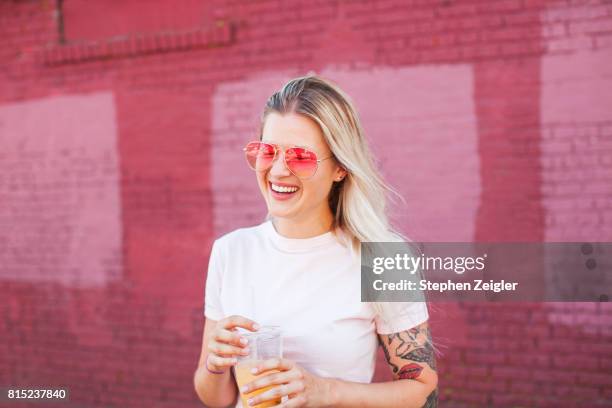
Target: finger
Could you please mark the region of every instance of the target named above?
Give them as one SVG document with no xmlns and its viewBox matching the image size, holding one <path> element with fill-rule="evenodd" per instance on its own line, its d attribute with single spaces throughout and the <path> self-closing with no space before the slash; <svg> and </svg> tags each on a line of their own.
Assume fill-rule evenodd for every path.
<svg viewBox="0 0 612 408">
<path fill-rule="evenodd" d="M 306 404 L 306 398 L 302 395 L 297 396 L 293 397 L 289 394 L 289 399 L 281 404 L 272 406 L 271 408 L 295 408 L 304 407 Z"/>
<path fill-rule="evenodd" d="M 237 327 L 241 327 L 251 331 L 256 331 L 259 329 L 259 325 L 254 321 L 239 315 L 233 315 L 224 319 L 222 326 L 222 328 L 230 330 Z"/>
<path fill-rule="evenodd" d="M 279 358 L 274 358 L 272 359 L 264 360 L 264 361 L 256 365 L 251 371 L 252 374 L 258 374 L 262 372 L 274 369 L 283 371 L 287 371 L 292 369 L 296 365 L 290 360 Z"/>
<path fill-rule="evenodd" d="M 248 401 L 250 405 L 256 405 L 263 402 L 268 401 L 275 400 L 284 396 L 287 396 L 292 393 L 301 393 L 304 389 L 304 384 L 301 380 L 297 380 L 291 382 L 287 384 L 281 384 L 274 387 L 260 394 L 249 399 Z"/>
<path fill-rule="evenodd" d="M 209 354 L 208 359 L 210 363 L 214 366 L 219 367 L 229 367 L 233 366 L 237 363 L 237 359 L 235 358 L 221 357 L 213 354 Z"/>
<path fill-rule="evenodd" d="M 246 337 L 242 336 L 236 332 L 228 331 L 230 330 L 221 329 L 216 333 L 215 340 L 220 342 L 233 345 L 241 348 L 247 345 L 248 341 Z"/>
<path fill-rule="evenodd" d="M 287 383 L 298 380 L 302 380 L 301 372 L 297 370 L 289 370 L 291 371 L 277 372 L 265 375 L 250 382 L 246 384 L 241 387 L 241 392 L 244 394 L 269 386 L 274 385 L 278 385 Z"/>
<path fill-rule="evenodd" d="M 241 355 L 245 356 L 249 354 L 249 348 L 247 347 L 243 348 L 217 342 L 213 340 L 209 342 L 208 349 L 211 354 L 215 354 L 219 356 L 230 357 Z"/>
</svg>

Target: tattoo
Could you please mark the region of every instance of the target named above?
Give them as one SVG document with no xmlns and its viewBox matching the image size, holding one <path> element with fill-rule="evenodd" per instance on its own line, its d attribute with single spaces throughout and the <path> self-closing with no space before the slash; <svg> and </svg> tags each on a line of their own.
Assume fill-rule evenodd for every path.
<svg viewBox="0 0 612 408">
<path fill-rule="evenodd" d="M 385 354 L 385 357 L 394 374 L 394 377 L 398 379 L 418 379 L 425 367 L 426 363 L 433 371 L 437 371 L 434 349 L 431 334 L 427 322 L 416 327 L 405 331 L 387 335 L 380 336 L 379 340 Z M 422 408 L 437 408 L 438 404 L 438 388 L 431 392 Z M 397 364 L 402 365 L 400 370 Z M 387 341 L 382 340 L 386 337 Z"/>
<path fill-rule="evenodd" d="M 397 373 L 398 369 L 399 369 L 397 365 L 394 364 L 391 360 L 389 352 L 385 344 L 379 338 L 379 342 L 382 347 L 383 350 L 385 355 L 385 358 L 389 365 L 391 365 L 393 373 Z"/>
<path fill-rule="evenodd" d="M 438 389 L 435 389 L 428 397 L 425 404 L 422 408 L 437 408 L 438 404 Z"/>
<path fill-rule="evenodd" d="M 434 351 L 432 343 L 431 333 L 426 324 L 424 324 L 405 331 L 388 335 L 386 344 L 381 341 L 385 355 L 387 361 L 391 367 L 393 372 L 398 375 L 400 379 L 406 378 L 415 379 L 422 373 L 423 366 L 416 364 L 415 362 L 428 364 L 432 370 L 437 371 Z M 391 361 L 389 346 L 395 341 L 397 341 L 397 346 L 393 355 L 403 360 L 409 360 L 408 364 L 402 366 L 401 371 L 398 366 Z"/>
<path fill-rule="evenodd" d="M 414 363 L 410 363 L 402 367 L 398 374 L 400 379 L 414 379 L 418 377 L 423 369 L 424 368 L 420 365 Z"/>
<path fill-rule="evenodd" d="M 428 363 L 433 370 L 436 370 L 435 359 L 433 353 L 433 349 L 430 344 L 426 344 L 421 348 L 415 349 L 405 354 L 400 356 L 401 357 L 410 360 L 420 362 Z"/>
</svg>

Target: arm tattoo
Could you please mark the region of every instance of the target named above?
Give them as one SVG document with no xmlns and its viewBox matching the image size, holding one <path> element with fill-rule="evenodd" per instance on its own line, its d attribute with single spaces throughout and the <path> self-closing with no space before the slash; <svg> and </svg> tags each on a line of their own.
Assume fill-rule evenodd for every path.
<svg viewBox="0 0 612 408">
<path fill-rule="evenodd" d="M 379 339 L 383 349 L 385 357 L 395 376 L 399 379 L 415 379 L 419 377 L 425 367 L 422 363 L 426 363 L 432 370 L 437 371 L 434 351 L 431 334 L 428 325 L 424 324 L 405 331 L 387 335 L 387 341 L 385 342 L 382 337 Z M 426 402 L 423 408 L 436 408 L 438 404 L 438 389 L 435 389 L 427 398 Z M 396 347 L 390 347 L 393 342 L 396 342 Z M 401 369 L 397 363 L 399 358 Z M 393 353 L 393 362 L 391 355 Z"/>
<path fill-rule="evenodd" d="M 388 362 L 392 367 L 393 372 L 396 373 L 406 370 L 414 375 L 415 372 L 414 363 L 410 363 L 402 367 L 402 370 L 400 371 L 398 366 L 392 363 L 388 346 L 396 339 L 399 343 L 395 350 L 394 355 L 404 360 L 409 360 L 413 362 L 427 363 L 435 372 L 437 370 L 434 351 L 432 344 L 432 339 L 430 331 L 427 327 L 417 326 L 406 331 L 388 335 L 387 345 L 381 341 L 386 358 Z M 419 372 L 414 378 L 418 377 Z"/>
<path fill-rule="evenodd" d="M 399 379 L 415 379 L 419 377 L 423 368 L 421 365 L 414 363 L 410 363 L 405 365 L 404 365 L 398 373 Z"/>
</svg>

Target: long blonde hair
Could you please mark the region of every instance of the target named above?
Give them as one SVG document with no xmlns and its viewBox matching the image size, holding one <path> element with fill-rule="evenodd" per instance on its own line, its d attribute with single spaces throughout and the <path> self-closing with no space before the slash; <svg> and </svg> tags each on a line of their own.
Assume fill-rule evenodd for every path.
<svg viewBox="0 0 612 408">
<path fill-rule="evenodd" d="M 267 115 L 274 112 L 282 115 L 293 113 L 304 115 L 318 124 L 328 145 L 337 163 L 348 172 L 342 181 L 334 183 L 329 196 L 330 208 L 334 216 L 333 230 L 342 243 L 350 249 L 353 256 L 361 256 L 361 242 L 411 242 L 391 226 L 387 214 L 387 201 L 394 196 L 402 200 L 401 196 L 383 180 L 375 164 L 356 110 L 350 97 L 335 84 L 314 74 L 309 74 L 291 80 L 269 97 L 260 119 L 260 140 Z M 391 313 L 394 308 L 392 304 L 374 302 L 373 307 L 383 318 Z"/>
</svg>

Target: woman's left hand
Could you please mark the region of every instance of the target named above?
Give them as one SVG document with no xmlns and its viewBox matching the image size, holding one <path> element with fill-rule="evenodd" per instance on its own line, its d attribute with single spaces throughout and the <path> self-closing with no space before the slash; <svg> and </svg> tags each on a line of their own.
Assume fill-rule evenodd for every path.
<svg viewBox="0 0 612 408">
<path fill-rule="evenodd" d="M 331 380 L 312 375 L 293 361 L 286 359 L 269 359 L 261 362 L 257 365 L 255 375 L 266 374 L 242 387 L 241 392 L 246 394 L 271 385 L 272 388 L 260 394 L 249 399 L 250 407 L 266 401 L 275 400 L 288 395 L 288 400 L 274 407 L 292 408 L 296 407 L 315 408 L 330 406 L 331 396 Z M 270 370 L 278 370 L 279 372 L 264 374 Z"/>
</svg>

